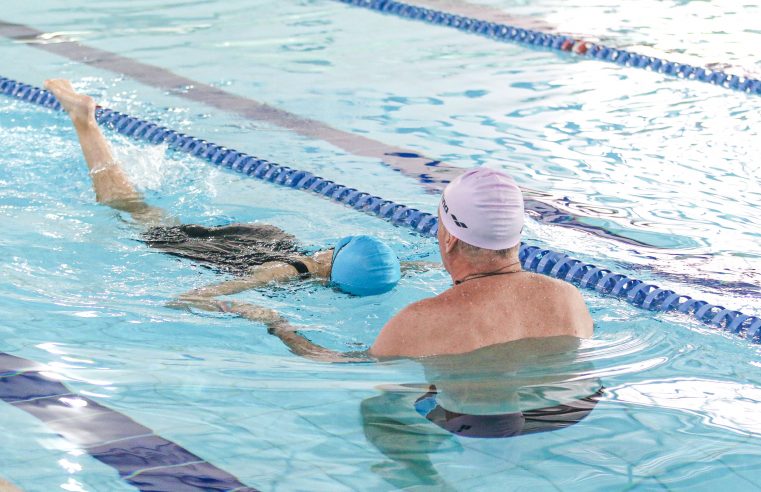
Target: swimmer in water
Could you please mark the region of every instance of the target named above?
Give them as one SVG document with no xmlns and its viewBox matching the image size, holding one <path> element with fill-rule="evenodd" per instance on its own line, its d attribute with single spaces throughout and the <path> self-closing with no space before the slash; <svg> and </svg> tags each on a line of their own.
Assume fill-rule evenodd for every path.
<svg viewBox="0 0 761 492">
<path fill-rule="evenodd" d="M 194 225 L 170 225 L 163 210 L 147 205 L 115 161 L 94 117 L 95 104 L 91 97 L 76 93 L 67 80 L 47 80 L 46 85 L 70 115 L 88 165 L 98 201 L 131 214 L 139 222 L 151 227 L 143 237 L 148 245 L 174 255 L 195 259 L 218 269 L 238 273 L 240 278 L 189 291 L 170 305 L 233 313 L 268 326 L 268 332 L 279 337 L 295 354 L 325 362 L 349 362 L 398 357 L 414 358 L 469 353 L 484 347 L 523 339 L 564 336 L 587 339 L 593 335 L 593 321 L 581 293 L 572 284 L 522 270 L 519 258 L 520 239 L 524 221 L 524 198 L 512 177 L 499 170 L 482 167 L 466 171 L 444 188 L 439 205 L 438 243 L 443 265 L 451 277 L 454 285 L 439 295 L 410 304 L 387 322 L 368 351 L 338 352 L 319 346 L 301 335 L 286 319 L 273 310 L 235 301 L 222 301 L 215 298 L 305 275 L 324 278 L 348 294 L 373 295 L 390 291 L 400 279 L 400 263 L 389 247 L 373 237 L 361 236 L 344 238 L 332 249 L 305 256 L 296 250 L 293 238 L 274 226 L 240 225 L 212 228 Z"/>
<path fill-rule="evenodd" d="M 274 282 L 309 277 L 329 280 L 330 284 L 349 294 L 361 296 L 382 294 L 394 288 L 400 278 L 400 263 L 390 247 L 378 239 L 370 236 L 351 236 L 341 239 L 333 248 L 308 255 L 299 251 L 294 237 L 274 226 L 265 224 L 238 224 L 216 227 L 175 223 L 164 210 L 147 204 L 120 167 L 95 119 L 96 104 L 91 97 L 76 92 L 68 80 L 56 79 L 45 81 L 45 87 L 52 92 L 69 115 L 78 137 L 98 202 L 128 213 L 146 229 L 141 238 L 147 245 L 175 256 L 189 259 L 221 272 L 233 274 L 238 278 L 191 291 L 181 296 L 171 307 L 193 307 L 209 311 L 229 312 L 266 322 L 280 319 L 273 311 L 242 303 L 219 301 L 214 297 L 233 294 Z"/>
</svg>

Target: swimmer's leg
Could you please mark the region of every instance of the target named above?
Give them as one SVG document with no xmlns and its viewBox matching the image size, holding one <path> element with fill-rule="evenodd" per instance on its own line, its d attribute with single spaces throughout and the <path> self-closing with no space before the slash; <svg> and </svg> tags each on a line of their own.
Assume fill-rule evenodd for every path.
<svg viewBox="0 0 761 492">
<path fill-rule="evenodd" d="M 24 492 L 11 483 L 1 478 L 0 479 L 0 492 Z"/>
<path fill-rule="evenodd" d="M 45 80 L 45 86 L 57 99 L 68 113 L 78 136 L 80 146 L 89 169 L 97 201 L 123 211 L 130 213 L 136 221 L 148 225 L 166 222 L 166 215 L 163 210 L 146 204 L 142 196 L 135 188 L 121 168 L 113 155 L 109 144 L 99 127 L 95 118 L 95 102 L 91 97 L 76 92 L 68 80 L 58 79 Z"/>
</svg>

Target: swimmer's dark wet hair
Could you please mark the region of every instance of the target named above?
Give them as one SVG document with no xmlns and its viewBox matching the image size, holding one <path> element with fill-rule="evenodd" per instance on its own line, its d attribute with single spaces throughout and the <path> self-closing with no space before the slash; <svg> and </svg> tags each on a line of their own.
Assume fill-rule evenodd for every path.
<svg viewBox="0 0 761 492">
<path fill-rule="evenodd" d="M 191 224 L 152 228 L 142 234 L 141 239 L 152 247 L 174 256 L 193 260 L 206 267 L 221 272 L 244 276 L 252 266 L 274 261 L 288 262 L 294 258 L 300 257 L 303 253 L 299 250 L 295 237 L 274 226 L 263 224 L 236 224 L 214 227 Z"/>
</svg>

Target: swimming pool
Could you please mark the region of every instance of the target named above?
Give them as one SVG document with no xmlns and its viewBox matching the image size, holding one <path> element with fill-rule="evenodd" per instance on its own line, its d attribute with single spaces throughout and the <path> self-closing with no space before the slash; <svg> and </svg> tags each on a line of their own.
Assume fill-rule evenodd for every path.
<svg viewBox="0 0 761 492">
<path fill-rule="evenodd" d="M 137 239 L 139 231 L 109 209 L 95 204 L 77 144 L 63 116 L 0 98 L 3 166 L 0 172 L 0 207 L 5 227 L 0 301 L 4 352 L 45 364 L 73 390 L 129 417 L 260 490 L 388 490 L 426 479 L 430 488 L 497 490 L 525 488 L 586 490 L 730 487 L 741 490 L 756 488 L 761 380 L 758 347 L 673 315 L 655 315 L 585 292 L 598 326 L 576 361 L 539 360 L 503 370 L 511 375 L 483 372 L 481 381 L 512 381 L 503 391 L 521 396 L 487 412 L 502 412 L 511 407 L 534 408 L 538 398 L 578 398 L 600 383 L 606 390 L 590 414 L 573 427 L 505 439 L 475 439 L 445 435 L 415 411 L 414 403 L 437 376 L 416 362 L 331 366 L 298 359 L 259 326 L 235 318 L 175 312 L 163 306 L 180 292 L 219 279 L 218 275 L 146 249 Z M 261 2 L 127 4 L 7 6 L 2 19 L 63 36 L 287 111 L 326 125 L 312 136 L 186 98 L 191 88 L 169 91 L 41 50 L 31 42 L 1 41 L 5 75 L 37 84 L 51 75 L 68 77 L 112 107 L 432 212 L 438 199 L 421 181 L 364 155 L 354 135 L 440 159 L 453 166 L 490 165 L 507 168 L 525 188 L 546 194 L 541 199 L 611 233 L 604 237 L 536 221 L 527 223 L 527 239 L 757 315 L 759 275 L 758 139 L 761 99 L 709 86 L 490 41 L 327 2 Z M 276 224 L 297 235 L 307 248 L 322 247 L 349 233 L 371 233 L 391 241 L 403 259 L 436 259 L 435 242 L 314 196 L 243 179 L 182 156 L 114 137 L 117 154 L 150 200 L 188 221 L 210 224 L 255 220 Z M 350 298 L 309 283 L 288 285 L 242 296 L 278 308 L 316 340 L 338 350 L 367 346 L 388 316 L 410 302 L 448 287 L 443 271 L 407 274 L 398 290 L 376 298 Z M 117 473 L 15 406 L 2 404 L 0 424 L 6 437 L 0 475 L 26 489 L 131 490 Z M 366 433 L 378 408 L 410 428 L 409 451 L 424 467 L 411 470 L 380 452 Z M 672 3 L 706 22 L 729 6 Z M 609 45 L 620 27 L 614 9 L 604 24 Z M 675 50 L 672 36 L 653 31 L 648 39 Z M 519 7 L 528 16 L 554 8 L 549 2 Z M 726 63 L 748 66 L 748 55 L 734 49 Z M 714 49 L 731 35 L 715 33 L 706 41 Z M 488 2 L 492 7 L 513 9 L 511 2 Z M 341 138 L 332 140 L 324 128 L 339 129 Z M 757 8 L 738 6 L 750 19 Z M 38 42 L 60 42 L 53 34 Z"/>
</svg>

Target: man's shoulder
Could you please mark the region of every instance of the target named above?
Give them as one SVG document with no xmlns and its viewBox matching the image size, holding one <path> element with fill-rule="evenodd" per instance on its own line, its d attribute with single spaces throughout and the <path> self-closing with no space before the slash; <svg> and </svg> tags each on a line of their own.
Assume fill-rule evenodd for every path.
<svg viewBox="0 0 761 492">
<path fill-rule="evenodd" d="M 423 348 L 431 338 L 431 334 L 435 328 L 440 325 L 445 314 L 441 310 L 441 294 L 435 297 L 424 299 L 411 304 L 404 308 L 386 323 L 376 339 L 370 351 L 372 355 L 379 357 L 398 356 L 404 356 L 413 357 L 421 355 Z"/>
<path fill-rule="evenodd" d="M 576 336 L 585 337 L 592 336 L 593 322 L 582 293 L 576 286 L 568 282 L 537 274 L 535 274 L 536 290 L 542 293 L 540 301 L 545 308 L 544 312 L 549 316 L 553 316 L 564 321 L 563 326 L 574 331 Z"/>
<path fill-rule="evenodd" d="M 558 296 L 569 299 L 577 299 L 581 297 L 581 294 L 578 288 L 571 283 L 544 275 L 536 273 L 529 273 L 531 281 L 534 284 L 545 293 Z"/>
<path fill-rule="evenodd" d="M 445 292 L 434 297 L 423 299 L 410 304 L 401 310 L 391 321 L 395 321 L 399 324 L 414 323 L 419 326 L 424 325 L 428 325 L 433 317 L 438 317 L 447 305 L 443 297 Z"/>
</svg>

